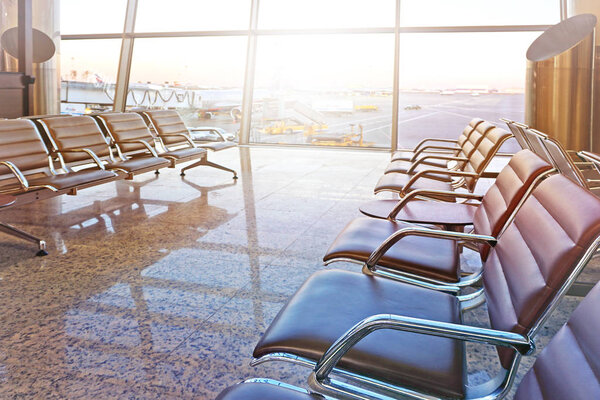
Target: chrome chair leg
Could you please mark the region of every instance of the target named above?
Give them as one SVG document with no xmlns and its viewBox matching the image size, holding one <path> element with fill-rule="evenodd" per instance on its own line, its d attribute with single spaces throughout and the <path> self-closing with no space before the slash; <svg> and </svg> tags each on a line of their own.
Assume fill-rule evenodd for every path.
<svg viewBox="0 0 600 400">
<path fill-rule="evenodd" d="M 36 254 L 36 256 L 43 256 L 48 255 L 46 248 L 46 242 L 28 233 L 18 229 L 10 225 L 0 222 L 0 231 L 7 234 L 24 240 L 30 242 L 34 243 L 38 245 L 39 250 Z"/>
<path fill-rule="evenodd" d="M 202 159 L 202 160 L 187 166 L 181 170 L 181 176 L 185 176 L 185 170 L 193 168 L 197 166 L 207 166 L 222 170 L 233 173 L 233 179 L 238 179 L 237 172 L 234 170 L 218 164 L 211 162 L 206 159 Z"/>
</svg>

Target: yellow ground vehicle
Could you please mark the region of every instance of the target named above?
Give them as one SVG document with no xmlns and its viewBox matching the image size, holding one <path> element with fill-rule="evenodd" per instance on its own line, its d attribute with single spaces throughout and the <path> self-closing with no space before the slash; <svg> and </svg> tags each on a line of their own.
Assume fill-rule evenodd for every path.
<svg viewBox="0 0 600 400">
<path fill-rule="evenodd" d="M 355 105 L 354 109 L 355 111 L 364 112 L 371 112 L 378 111 L 378 106 L 376 105 L 370 105 L 366 104 L 368 105 Z"/>
<path fill-rule="evenodd" d="M 327 129 L 327 125 L 319 124 L 306 125 L 294 120 L 277 120 L 259 130 L 259 132 L 272 135 L 285 134 L 302 133 L 307 136 L 315 134 L 315 133 L 324 129 Z"/>
<path fill-rule="evenodd" d="M 368 147 L 372 146 L 375 142 L 363 142 L 363 126 L 361 125 L 350 124 L 350 133 L 344 134 L 338 136 L 328 135 L 319 135 L 313 137 L 311 143 L 315 145 L 330 146 L 347 146 Z"/>
</svg>

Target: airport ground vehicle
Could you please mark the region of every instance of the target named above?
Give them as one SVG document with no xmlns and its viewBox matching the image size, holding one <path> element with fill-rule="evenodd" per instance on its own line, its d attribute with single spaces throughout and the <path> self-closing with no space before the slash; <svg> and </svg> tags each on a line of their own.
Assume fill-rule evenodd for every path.
<svg viewBox="0 0 600 400">
<path fill-rule="evenodd" d="M 420 110 L 421 108 L 421 106 L 419 105 L 408 105 L 404 107 L 404 110 Z"/>
<path fill-rule="evenodd" d="M 191 137 L 194 141 L 220 141 L 222 136 L 225 140 L 232 141 L 236 141 L 237 137 L 232 133 L 228 132 L 221 128 L 215 127 L 201 126 L 203 127 L 195 127 L 190 129 L 190 133 Z"/>
<path fill-rule="evenodd" d="M 369 104 L 366 104 L 362 105 L 356 105 L 354 106 L 354 110 L 360 112 L 373 112 L 378 111 L 378 106 L 376 105 Z"/>
<path fill-rule="evenodd" d="M 312 135 L 325 129 L 327 129 L 327 125 L 319 124 L 303 124 L 298 121 L 294 119 L 285 119 L 281 120 L 275 120 L 266 126 L 260 129 L 260 133 L 264 133 L 273 135 L 284 134 L 303 133 L 308 136 Z"/>
<path fill-rule="evenodd" d="M 364 142 L 363 138 L 363 126 L 360 124 L 356 125 L 354 124 L 350 124 L 350 132 L 337 135 L 329 134 L 321 134 L 313 136 L 310 140 L 310 143 L 315 145 L 330 146 L 345 146 L 368 147 L 372 146 L 374 142 Z"/>
<path fill-rule="evenodd" d="M 229 117 L 234 121 L 238 121 L 241 120 L 241 107 L 237 104 L 235 105 L 228 105 L 216 106 L 208 108 L 199 109 L 197 113 L 200 119 L 210 120 L 219 115 L 225 115 Z"/>
</svg>

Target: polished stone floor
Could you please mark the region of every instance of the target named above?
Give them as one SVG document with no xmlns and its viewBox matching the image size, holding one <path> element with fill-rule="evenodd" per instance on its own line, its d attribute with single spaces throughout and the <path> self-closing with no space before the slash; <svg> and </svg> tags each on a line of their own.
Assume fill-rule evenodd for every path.
<svg viewBox="0 0 600 400">
<path fill-rule="evenodd" d="M 264 148 L 247 148 L 210 154 L 211 160 L 233 166 L 241 172 L 238 183 L 228 173 L 204 167 L 189 171 L 183 180 L 176 170 L 166 170 L 157 178 L 151 173 L 127 182 L 122 181 L 80 191 L 77 196 L 65 196 L 0 212 L 0 219 L 46 239 L 51 255 L 37 259 L 32 245 L 0 234 L 0 398 L 65 399 L 192 399 L 211 399 L 225 387 L 248 377 L 270 377 L 304 386 L 307 370 L 282 364 L 252 368 L 248 365 L 253 346 L 287 299 L 312 272 L 322 269 L 321 257 L 338 232 L 354 216 L 360 203 L 373 198 L 372 190 L 390 156 L 384 152 L 369 152 Z M 475 383 L 486 379 L 486 372 L 476 372 L 482 366 L 494 369 L 495 355 L 490 349 L 472 348 L 469 379 Z M 540 341 L 543 345 L 577 303 L 577 298 L 567 298 L 544 330 Z M 485 308 L 468 315 L 468 323 L 485 325 Z M 472 255 L 466 253 L 464 263 L 474 263 Z M 334 267 L 357 270 L 357 266 L 341 265 Z"/>
</svg>

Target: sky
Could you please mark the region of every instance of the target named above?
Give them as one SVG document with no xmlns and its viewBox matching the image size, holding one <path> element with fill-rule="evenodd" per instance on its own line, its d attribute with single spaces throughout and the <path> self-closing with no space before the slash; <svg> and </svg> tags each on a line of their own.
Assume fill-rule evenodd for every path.
<svg viewBox="0 0 600 400">
<path fill-rule="evenodd" d="M 392 84 L 394 40 L 392 34 L 354 34 L 350 35 L 327 35 L 259 36 L 257 50 L 256 87 L 335 89 L 340 88 L 389 88 Z M 525 51 L 541 32 L 518 32 L 514 33 L 498 33 L 402 34 L 400 46 L 400 87 L 405 88 L 439 89 L 458 87 L 523 88 L 525 72 Z M 224 37 L 137 39 L 134 48 L 131 81 L 160 83 L 169 82 L 189 83 L 207 87 L 240 87 L 243 83 L 246 52 L 246 37 Z M 402 26 L 537 24 L 551 24 L 559 21 L 559 0 L 402 0 L 401 19 Z M 259 29 L 366 28 L 393 27 L 395 0 L 260 0 Z M 137 32 L 204 30 L 245 30 L 249 22 L 249 0 L 170 0 L 166 8 L 164 0 L 139 0 L 136 28 Z M 61 0 L 61 34 L 122 32 L 126 0 Z M 109 81 L 115 79 L 120 45 L 120 40 L 97 40 L 93 41 L 62 41 L 61 46 L 63 77 L 71 70 L 94 72 Z"/>
</svg>

